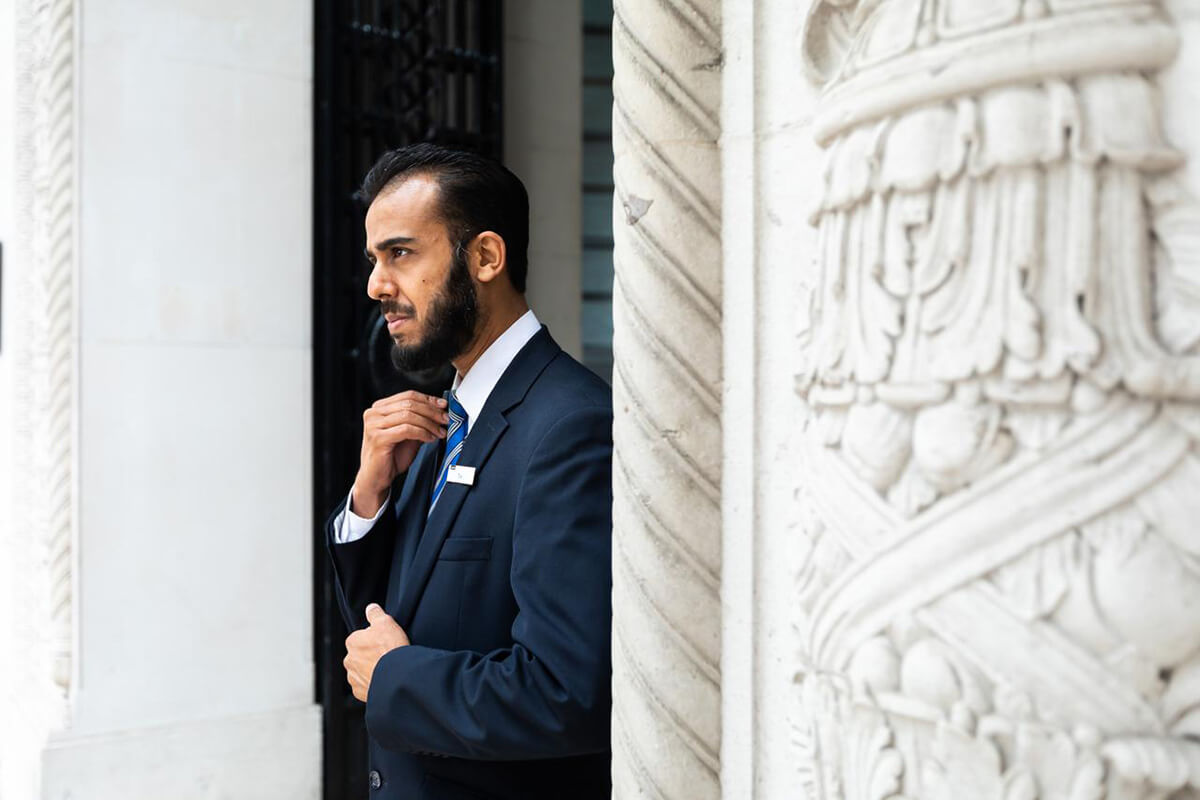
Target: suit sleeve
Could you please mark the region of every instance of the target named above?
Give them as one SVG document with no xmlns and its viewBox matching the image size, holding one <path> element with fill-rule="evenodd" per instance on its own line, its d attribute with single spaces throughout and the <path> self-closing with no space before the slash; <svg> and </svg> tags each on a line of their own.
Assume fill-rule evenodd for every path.
<svg viewBox="0 0 1200 800">
<path fill-rule="evenodd" d="M 344 543 L 338 542 L 336 525 L 349 500 L 348 496 L 329 517 L 325 526 L 326 546 L 329 552 L 334 574 L 337 600 L 348 630 L 352 631 L 366 627 L 365 608 L 370 602 L 384 603 L 395 539 L 396 521 L 396 507 L 388 506 L 367 534 L 356 540 Z M 396 496 L 396 487 L 392 486 L 392 497 Z"/>
<path fill-rule="evenodd" d="M 612 494 L 611 486 L 612 414 L 607 406 L 574 411 L 549 429 L 533 452 L 518 496 L 514 524 L 511 584 L 519 609 L 512 627 L 512 646 L 487 653 L 439 650 L 413 644 L 385 653 L 373 673 L 365 717 L 370 734 L 386 748 L 478 759 L 533 759 L 604 751 L 609 748 Z"/>
</svg>

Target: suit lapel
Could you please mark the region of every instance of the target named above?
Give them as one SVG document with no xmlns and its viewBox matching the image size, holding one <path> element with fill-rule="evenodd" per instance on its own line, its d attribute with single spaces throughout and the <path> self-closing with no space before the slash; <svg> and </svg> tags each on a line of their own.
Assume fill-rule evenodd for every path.
<svg viewBox="0 0 1200 800">
<path fill-rule="evenodd" d="M 486 402 L 478 420 L 471 423 L 457 464 L 476 468 L 475 483 L 486 480 L 484 466 L 508 425 L 504 413 L 521 402 L 533 382 L 560 350 L 544 326 L 518 354 L 504 373 Z M 403 579 L 395 618 L 402 627 L 410 626 L 418 601 L 436 562 L 441 548 L 468 494 L 475 487 L 448 482 L 443 489 L 437 504 L 428 518 L 411 564 Z"/>
<path fill-rule="evenodd" d="M 394 566 L 390 576 L 385 608 L 394 617 L 403 584 L 403 577 L 412 563 L 423 528 L 436 470 L 437 457 L 440 451 L 440 442 L 434 442 L 422 446 L 413 462 L 401 496 L 394 507 L 394 513 L 398 513 L 395 544 L 392 562 Z"/>
</svg>

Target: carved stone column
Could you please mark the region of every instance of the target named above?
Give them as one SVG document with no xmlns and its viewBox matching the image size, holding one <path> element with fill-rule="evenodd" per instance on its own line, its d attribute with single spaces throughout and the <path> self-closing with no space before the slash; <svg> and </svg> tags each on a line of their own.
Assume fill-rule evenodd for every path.
<svg viewBox="0 0 1200 800">
<path fill-rule="evenodd" d="M 6 305 L 16 316 L 14 341 L 4 343 L 13 362 L 14 453 L 8 454 L 17 485 L 13 494 L 15 517 L 2 536 L 5 602 L 11 603 L 13 628 L 0 632 L 0 660 L 5 660 L 0 748 L 7 756 L 1 793 L 32 797 L 37 790 L 38 751 L 49 733 L 66 725 L 73 652 L 72 578 L 75 495 L 76 276 L 75 43 L 76 3 L 71 0 L 28 0 L 16 3 L 18 29 L 17 194 L 17 241 L 9 266 L 15 301 Z"/>
<path fill-rule="evenodd" d="M 800 485 L 808 549 L 799 595 L 808 663 L 801 687 L 808 798 L 887 798 L 1200 798 L 1200 356 L 1200 207 L 1177 177 L 1183 156 L 1164 141 L 1155 80 L 1178 50 L 1176 25 L 1154 0 L 900 0 L 882 3 L 824 0 L 811 5 L 803 43 L 812 78 L 825 87 L 814 128 L 829 157 L 814 220 L 821 238 L 798 385 L 808 419 Z"/>
<path fill-rule="evenodd" d="M 720 507 L 721 287 L 719 116 L 721 50 L 719 3 L 714 0 L 617 0 L 614 23 L 615 277 L 614 296 L 614 441 L 614 796 L 711 799 L 719 796 L 720 700 Z"/>
</svg>

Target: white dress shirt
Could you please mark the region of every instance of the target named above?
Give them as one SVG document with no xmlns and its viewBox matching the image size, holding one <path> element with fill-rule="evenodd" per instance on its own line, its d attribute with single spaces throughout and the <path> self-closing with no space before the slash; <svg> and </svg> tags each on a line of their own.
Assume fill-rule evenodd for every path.
<svg viewBox="0 0 1200 800">
<path fill-rule="evenodd" d="M 528 310 L 489 346 L 465 375 L 456 374 L 451 388 L 468 415 L 466 436 L 469 436 L 471 428 L 499 380 L 518 353 L 542 327 L 532 310 Z M 353 498 L 353 489 L 351 489 L 345 508 L 334 523 L 336 543 L 351 543 L 366 535 L 389 506 L 390 492 L 373 518 L 363 518 L 350 510 Z"/>
</svg>

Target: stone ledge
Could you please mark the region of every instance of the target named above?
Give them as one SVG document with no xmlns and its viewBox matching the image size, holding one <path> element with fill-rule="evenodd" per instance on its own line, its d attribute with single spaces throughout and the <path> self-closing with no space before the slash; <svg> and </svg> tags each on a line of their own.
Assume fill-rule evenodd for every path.
<svg viewBox="0 0 1200 800">
<path fill-rule="evenodd" d="M 43 750 L 43 799 L 87 798 L 91 800 L 133 800 L 165 798 L 188 800 L 218 796 L 228 800 L 281 798 L 317 800 L 321 784 L 321 721 L 319 705 L 302 707 L 85 736 L 58 735 Z"/>
</svg>

